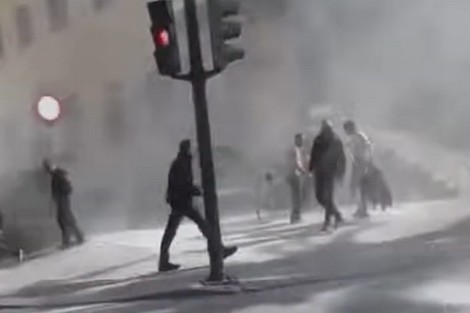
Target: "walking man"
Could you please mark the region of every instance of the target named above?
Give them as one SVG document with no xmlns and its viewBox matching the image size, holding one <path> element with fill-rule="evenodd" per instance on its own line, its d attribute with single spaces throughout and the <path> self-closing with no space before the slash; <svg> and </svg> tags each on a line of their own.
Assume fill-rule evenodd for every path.
<svg viewBox="0 0 470 313">
<path fill-rule="evenodd" d="M 49 175 L 51 180 L 51 188 L 52 198 L 56 207 L 56 214 L 57 222 L 61 231 L 62 237 L 62 248 L 70 248 L 72 239 L 75 239 L 76 244 L 82 244 L 84 241 L 84 236 L 78 225 L 75 217 L 71 209 L 71 203 L 72 185 L 70 181 L 68 173 L 66 170 L 56 166 L 51 165 L 49 161 L 45 160 L 43 163 L 43 167 Z"/>
<path fill-rule="evenodd" d="M 171 211 L 162 240 L 160 249 L 159 270 L 161 272 L 176 270 L 181 266 L 170 262 L 169 250 L 181 222 L 184 217 L 188 218 L 196 224 L 203 235 L 207 239 L 209 235 L 209 230 L 207 222 L 193 206 L 193 197 L 202 195 L 200 188 L 194 184 L 193 179 L 192 164 L 191 143 L 187 138 L 180 143 L 178 155 L 171 165 L 168 177 L 168 184 L 166 198 L 167 203 L 171 206 Z M 234 254 L 238 250 L 235 245 L 230 247 L 224 247 L 223 253 L 224 259 Z"/>
<path fill-rule="evenodd" d="M 343 127 L 345 132 L 349 137 L 349 141 L 347 145 L 351 154 L 352 170 L 350 185 L 351 193 L 355 199 L 359 193 L 358 207 L 354 215 L 356 218 L 364 218 L 368 217 L 367 203 L 366 200 L 368 190 L 367 189 L 367 183 L 366 179 L 372 164 L 372 150 L 371 143 L 367 136 L 361 131 L 359 131 L 354 121 L 349 120 L 344 123 Z"/>
<path fill-rule="evenodd" d="M 322 231 L 327 231 L 330 226 L 331 218 L 335 217 L 335 226 L 338 226 L 343 220 L 342 216 L 337 207 L 334 200 L 335 186 L 335 181 L 342 181 L 345 173 L 346 165 L 345 156 L 342 142 L 334 131 L 329 121 L 323 121 L 320 132 L 315 139 L 312 148 L 309 169 L 314 175 L 315 179 L 315 189 L 317 201 L 325 210 L 325 217 Z"/>
<path fill-rule="evenodd" d="M 304 145 L 304 139 L 302 134 L 298 133 L 295 136 L 293 149 L 289 152 L 289 170 L 287 180 L 291 190 L 292 204 L 292 208 L 290 220 L 291 224 L 297 223 L 301 221 L 301 214 L 302 208 L 305 202 L 306 195 L 304 185 L 305 187 L 308 172 L 307 169 L 307 154 Z"/>
</svg>

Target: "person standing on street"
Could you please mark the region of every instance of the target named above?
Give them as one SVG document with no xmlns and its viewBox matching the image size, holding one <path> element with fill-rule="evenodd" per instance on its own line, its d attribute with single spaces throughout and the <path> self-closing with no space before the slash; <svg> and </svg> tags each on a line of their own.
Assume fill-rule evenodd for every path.
<svg viewBox="0 0 470 313">
<path fill-rule="evenodd" d="M 342 216 L 337 207 L 334 200 L 335 186 L 335 182 L 343 180 L 346 168 L 346 163 L 343 145 L 340 139 L 334 131 L 330 122 L 323 120 L 320 132 L 314 140 L 311 155 L 309 169 L 314 175 L 315 179 L 315 191 L 317 200 L 321 206 L 325 208 L 325 217 L 322 231 L 327 231 L 330 226 L 331 218 L 335 217 L 335 226 L 338 226 L 343 220 Z"/>
<path fill-rule="evenodd" d="M 354 215 L 357 218 L 366 218 L 370 214 L 368 214 L 366 198 L 368 191 L 366 187 L 367 183 L 366 179 L 372 165 L 372 146 L 370 141 L 366 135 L 361 131 L 359 131 L 354 121 L 349 120 L 344 123 L 343 127 L 345 132 L 349 137 L 349 141 L 347 145 L 351 154 L 352 170 L 350 185 L 351 194 L 356 198 L 359 191 L 359 200 L 358 207 Z"/>
<path fill-rule="evenodd" d="M 307 154 L 304 145 L 304 138 L 302 134 L 298 133 L 295 136 L 293 149 L 290 150 L 289 157 L 289 170 L 287 180 L 291 190 L 292 204 L 292 209 L 290 219 L 291 224 L 297 223 L 301 221 L 301 214 L 303 206 L 304 206 L 306 197 L 304 185 L 305 185 L 308 173 L 307 167 L 308 163 L 307 158 Z"/>
<path fill-rule="evenodd" d="M 50 177 L 52 198 L 56 207 L 56 214 L 57 222 L 61 231 L 62 237 L 62 248 L 70 248 L 72 237 L 74 237 L 77 244 L 84 244 L 84 236 L 78 225 L 75 217 L 71 209 L 71 203 L 72 185 L 70 181 L 68 173 L 66 170 L 56 166 L 51 165 L 49 161 L 46 160 L 42 163 L 44 168 Z"/>
<path fill-rule="evenodd" d="M 193 179 L 191 145 L 191 141 L 187 139 L 181 142 L 179 146 L 179 151 L 176 159 L 172 162 L 168 176 L 168 184 L 166 196 L 166 202 L 171 206 L 171 211 L 160 246 L 159 271 L 162 272 L 176 270 L 181 266 L 170 262 L 169 250 L 172 242 L 175 237 L 180 224 L 184 217 L 188 218 L 194 222 L 206 239 L 209 237 L 209 227 L 206 221 L 197 210 L 193 207 L 193 197 L 202 196 L 200 188 L 194 184 Z M 223 257 L 226 258 L 234 254 L 237 250 L 237 246 L 223 247 Z"/>
</svg>

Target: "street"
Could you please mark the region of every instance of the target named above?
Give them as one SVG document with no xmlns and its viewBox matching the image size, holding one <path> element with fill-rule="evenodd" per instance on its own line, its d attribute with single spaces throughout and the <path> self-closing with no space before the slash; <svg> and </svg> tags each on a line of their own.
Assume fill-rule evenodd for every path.
<svg viewBox="0 0 470 313">
<path fill-rule="evenodd" d="M 198 283 L 207 273 L 207 258 L 204 242 L 192 224 L 185 224 L 179 232 L 173 255 L 174 260 L 183 264 L 183 271 L 163 274 L 156 274 L 157 257 L 155 253 L 161 231 L 136 231 L 97 236 L 90 239 L 85 246 L 27 262 L 19 267 L 2 270 L 0 274 L 2 296 L 0 302 L 7 312 L 195 312 L 280 312 L 288 309 L 294 312 L 326 312 L 467 312 L 470 308 L 467 294 L 469 287 L 470 246 L 468 242 L 470 215 L 464 202 L 456 200 L 402 205 L 388 212 L 374 213 L 370 221 L 350 222 L 334 234 L 320 234 L 319 213 L 309 213 L 302 224 L 295 226 L 288 225 L 284 216 L 273 216 L 271 221 L 260 225 L 250 216 L 228 220 L 222 226 L 225 242 L 238 244 L 241 250 L 227 262 L 227 272 L 239 280 L 241 286 L 222 288 L 203 287 Z"/>
<path fill-rule="evenodd" d="M 470 1 L 416 0 L 397 1 L 345 0 L 87 0 L 0 0 L 0 311 L 8 313 L 312 313 L 470 313 L 470 128 L 469 55 Z"/>
</svg>

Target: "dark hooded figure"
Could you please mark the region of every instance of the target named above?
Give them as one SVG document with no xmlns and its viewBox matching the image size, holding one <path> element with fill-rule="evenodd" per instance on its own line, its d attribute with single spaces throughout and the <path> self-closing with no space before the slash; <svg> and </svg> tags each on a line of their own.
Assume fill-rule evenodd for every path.
<svg viewBox="0 0 470 313">
<path fill-rule="evenodd" d="M 66 170 L 56 166 L 52 166 L 48 160 L 46 160 L 42 163 L 44 168 L 50 176 L 52 197 L 56 206 L 57 217 L 57 221 L 61 231 L 62 237 L 62 245 L 64 249 L 70 247 L 72 238 L 74 237 L 77 244 L 82 244 L 84 241 L 84 236 L 78 225 L 75 217 L 71 209 L 71 202 L 70 200 L 72 192 L 72 187 L 68 173 Z"/>
<path fill-rule="evenodd" d="M 343 179 L 346 167 L 346 160 L 343 145 L 341 141 L 334 131 L 331 125 L 328 121 L 323 121 L 320 132 L 314 140 L 311 154 L 309 170 L 314 173 L 316 197 L 320 205 L 324 207 L 325 211 L 325 218 L 322 230 L 325 231 L 329 228 L 331 221 L 331 217 L 335 217 L 335 226 L 344 221 L 334 201 L 334 196 L 335 182 Z"/>
<path fill-rule="evenodd" d="M 186 139 L 181 142 L 179 148 L 179 152 L 175 160 L 172 162 L 168 176 L 168 184 L 166 196 L 166 202 L 171 206 L 171 211 L 162 240 L 160 250 L 159 271 L 164 272 L 178 269 L 180 265 L 170 263 L 169 249 L 181 222 L 184 217 L 188 218 L 196 224 L 206 239 L 209 235 L 208 225 L 205 220 L 197 210 L 193 207 L 193 197 L 202 195 L 200 188 L 194 184 L 193 180 L 192 163 L 191 144 L 190 140 Z M 231 247 L 224 247 L 223 256 L 225 258 L 233 254 L 237 251 L 237 247 L 233 246 Z"/>
</svg>

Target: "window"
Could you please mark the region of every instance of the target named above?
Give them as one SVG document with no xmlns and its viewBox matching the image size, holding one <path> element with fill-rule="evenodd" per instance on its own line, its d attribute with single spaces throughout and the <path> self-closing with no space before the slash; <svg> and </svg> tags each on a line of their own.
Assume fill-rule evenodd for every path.
<svg viewBox="0 0 470 313">
<path fill-rule="evenodd" d="M 0 58 L 2 58 L 3 57 L 5 53 L 5 49 L 3 39 L 3 35 L 1 27 L 0 28 Z"/>
<path fill-rule="evenodd" d="M 126 125 L 125 108 L 125 102 L 122 84 L 118 83 L 112 83 L 105 87 L 105 106 L 104 125 L 106 134 L 110 144 L 117 145 L 121 144 L 124 141 L 127 129 Z"/>
<path fill-rule="evenodd" d="M 107 7 L 109 7 L 112 3 L 113 0 L 93 0 L 93 7 L 94 11 L 101 11 Z"/>
<path fill-rule="evenodd" d="M 18 37 L 18 42 L 19 46 L 23 48 L 28 46 L 32 43 L 33 37 L 33 32 L 31 15 L 29 10 L 26 5 L 21 5 L 17 7 L 16 14 L 16 25 Z"/>
<path fill-rule="evenodd" d="M 67 26 L 68 14 L 68 0 L 47 0 L 47 8 L 48 14 L 51 30 L 56 31 L 62 29 Z"/>
<path fill-rule="evenodd" d="M 84 117 L 78 94 L 72 94 L 62 100 L 62 106 L 64 111 L 62 120 L 57 129 L 60 135 L 61 144 L 60 145 L 60 156 L 65 160 L 72 161 L 78 159 L 82 146 L 83 117 Z"/>
</svg>

